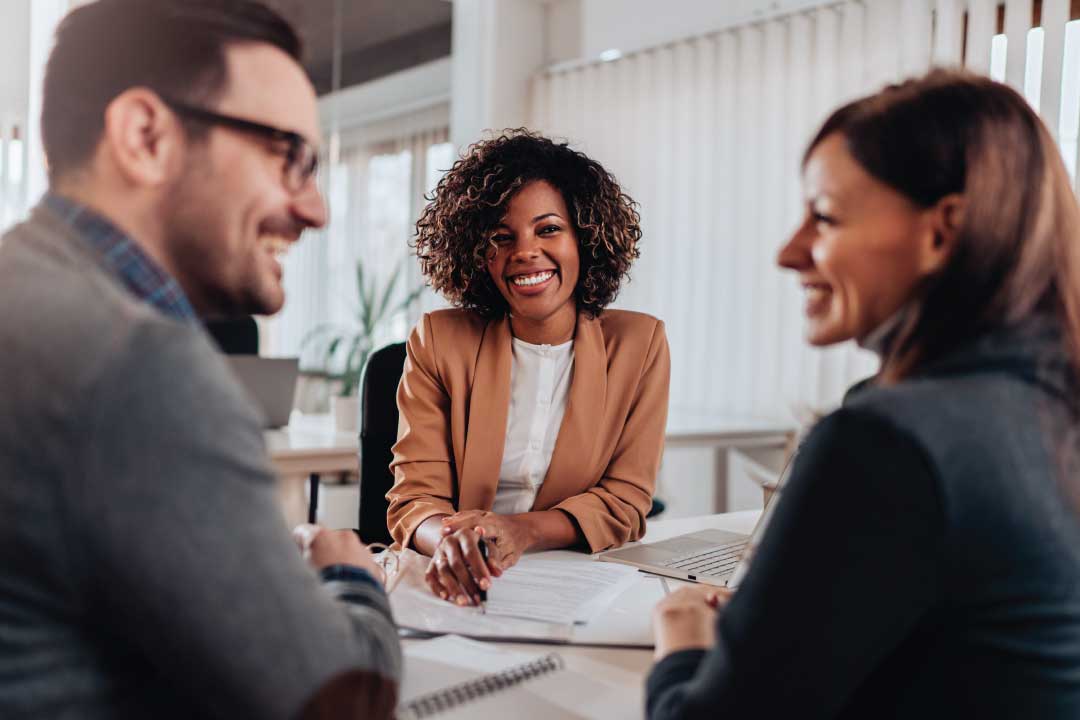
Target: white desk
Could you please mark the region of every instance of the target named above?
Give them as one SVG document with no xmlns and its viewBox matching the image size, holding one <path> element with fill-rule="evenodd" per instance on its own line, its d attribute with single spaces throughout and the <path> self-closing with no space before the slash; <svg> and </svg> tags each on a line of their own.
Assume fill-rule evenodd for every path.
<svg viewBox="0 0 1080 720">
<path fill-rule="evenodd" d="M 712 467 L 713 490 L 711 507 L 702 508 L 718 513 L 729 511 L 729 462 L 733 451 L 752 454 L 757 451 L 768 451 L 781 458 L 785 453 L 797 428 L 787 423 L 774 420 L 686 409 L 671 408 L 665 438 L 665 451 L 683 448 L 699 448 L 711 450 L 713 454 Z M 679 494 L 679 490 L 662 468 L 657 494 L 664 500 L 666 494 Z M 668 456 L 665 461 L 670 467 L 677 458 Z"/>
<path fill-rule="evenodd" d="M 653 650 L 594 647 L 570 645 L 551 646 L 513 643 L 500 643 L 500 647 L 527 653 L 541 654 L 554 650 L 565 656 L 577 656 L 614 666 L 631 673 L 636 680 L 636 685 L 627 692 L 643 693 L 644 680 L 652 664 Z M 709 528 L 717 528 L 749 534 L 759 514 L 759 510 L 669 520 L 660 520 L 649 523 L 644 541 L 655 542 L 688 532 Z M 648 584 L 651 588 L 659 582 L 653 577 L 642 574 L 638 581 L 640 585 L 627 591 L 624 596 L 632 596 L 637 588 Z M 642 622 L 648 622 L 649 608 L 641 607 Z M 668 580 L 672 587 L 683 584 L 676 580 Z M 424 641 L 405 639 L 403 645 Z M 541 553 L 556 558 L 558 553 Z"/>
<path fill-rule="evenodd" d="M 266 442 L 272 460 L 283 481 L 283 497 L 288 518 L 298 522 L 307 516 L 303 481 L 307 480 L 309 494 L 313 476 L 356 476 L 358 472 L 358 437 L 356 433 L 337 433 L 331 415 L 294 413 L 292 420 L 286 428 L 265 432 Z M 673 408 L 670 413 L 665 439 L 667 449 L 700 448 L 711 450 L 714 455 L 712 473 L 714 504 L 706 509 L 720 513 L 728 509 L 723 499 L 728 496 L 728 469 L 730 453 L 734 450 L 744 451 L 762 448 L 781 451 L 789 444 L 794 427 L 777 421 L 726 414 Z M 678 488 L 667 487 L 668 494 L 678 494 Z"/>
<path fill-rule="evenodd" d="M 307 518 L 308 498 L 304 494 L 306 480 L 309 494 L 317 489 L 320 476 L 356 476 L 358 472 L 358 435 L 354 433 L 338 433 L 335 429 L 331 415 L 305 415 L 295 412 L 286 428 L 266 431 L 264 435 L 268 451 L 282 482 L 282 500 L 289 523 L 298 523 Z"/>
<path fill-rule="evenodd" d="M 356 473 L 358 468 L 358 435 L 354 433 L 340 433 L 335 430 L 332 417 L 328 415 L 305 415 L 294 411 L 289 425 L 284 428 L 266 431 L 264 435 L 269 453 L 280 476 L 306 476 L 314 473 L 329 474 Z"/>
<path fill-rule="evenodd" d="M 295 413 L 287 428 L 266 432 L 267 445 L 276 467 L 281 475 L 305 475 L 315 472 L 331 473 L 356 471 L 357 465 L 358 437 L 356 433 L 336 433 L 331 415 L 306 415 Z M 689 447 L 704 446 L 724 450 L 732 448 L 771 447 L 782 446 L 789 440 L 794 427 L 777 421 L 695 411 L 681 411 L 672 409 L 665 436 L 666 447 Z"/>
</svg>

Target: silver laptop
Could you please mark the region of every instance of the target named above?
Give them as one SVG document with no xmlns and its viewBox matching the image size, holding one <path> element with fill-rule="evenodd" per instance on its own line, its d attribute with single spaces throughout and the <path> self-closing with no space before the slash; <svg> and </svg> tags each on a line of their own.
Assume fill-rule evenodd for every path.
<svg viewBox="0 0 1080 720">
<path fill-rule="evenodd" d="M 789 459 L 782 470 L 770 502 L 761 514 L 751 534 L 746 535 L 715 529 L 710 529 L 689 533 L 654 543 L 643 543 L 599 554 L 599 560 L 631 565 L 649 573 L 718 586 L 736 588 L 743 578 L 780 498 L 783 487 L 788 478 L 796 452 Z"/>
<path fill-rule="evenodd" d="M 243 385 L 256 405 L 262 412 L 265 428 L 278 428 L 288 424 L 294 401 L 296 382 L 298 375 L 298 358 L 267 358 L 251 355 L 228 355 L 226 359 L 239 382 Z"/>
</svg>

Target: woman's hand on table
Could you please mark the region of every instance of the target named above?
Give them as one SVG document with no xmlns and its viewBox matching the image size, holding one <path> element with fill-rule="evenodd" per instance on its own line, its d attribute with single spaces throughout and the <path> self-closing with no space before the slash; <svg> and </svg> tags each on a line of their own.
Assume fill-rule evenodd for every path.
<svg viewBox="0 0 1080 720">
<path fill-rule="evenodd" d="M 466 529 L 475 529 L 482 530 L 488 553 L 488 564 L 496 578 L 505 570 L 515 565 L 522 555 L 531 548 L 534 541 L 533 528 L 517 516 L 501 515 L 493 512 L 474 510 L 455 513 L 442 519 L 444 536 L 449 536 Z"/>
<path fill-rule="evenodd" d="M 705 585 L 696 585 L 679 589 L 667 596 L 653 609 L 653 622 L 655 641 L 655 657 L 657 661 L 672 653 L 689 649 L 706 649 L 715 644 L 715 626 L 718 613 L 731 597 L 732 590 Z"/>
<path fill-rule="evenodd" d="M 490 589 L 493 574 L 498 575 L 502 572 L 484 560 L 479 548 L 479 539 L 485 535 L 482 529 L 471 527 L 464 527 L 457 530 L 448 531 L 444 528 L 442 537 L 435 549 L 425 575 L 425 580 L 433 593 L 445 600 L 461 605 L 474 605 L 480 603 L 480 592 Z"/>
</svg>

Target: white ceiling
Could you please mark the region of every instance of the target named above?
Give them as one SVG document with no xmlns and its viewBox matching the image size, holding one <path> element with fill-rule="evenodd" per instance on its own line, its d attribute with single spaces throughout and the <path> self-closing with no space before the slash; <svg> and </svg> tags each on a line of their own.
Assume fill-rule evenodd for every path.
<svg viewBox="0 0 1080 720">
<path fill-rule="evenodd" d="M 452 5 L 444 0 L 342 0 L 343 88 L 415 65 L 449 55 Z M 334 35 L 335 0 L 269 0 L 299 28 L 306 44 L 306 65 L 321 93 L 330 86 Z"/>
</svg>

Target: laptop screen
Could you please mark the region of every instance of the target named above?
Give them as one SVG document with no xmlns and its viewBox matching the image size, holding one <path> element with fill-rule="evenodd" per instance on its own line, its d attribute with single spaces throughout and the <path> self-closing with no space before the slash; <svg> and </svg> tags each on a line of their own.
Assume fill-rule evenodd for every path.
<svg viewBox="0 0 1080 720">
<path fill-rule="evenodd" d="M 777 506 L 784 487 L 790 476 L 793 465 L 799 451 L 798 446 L 788 459 L 780 473 L 775 489 L 771 496 L 770 500 L 763 510 L 746 544 L 739 562 L 725 586 L 733 589 L 738 587 L 748 570 L 753 558 L 771 520 L 774 511 Z"/>
</svg>

